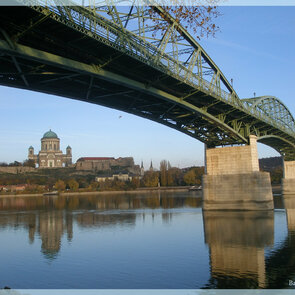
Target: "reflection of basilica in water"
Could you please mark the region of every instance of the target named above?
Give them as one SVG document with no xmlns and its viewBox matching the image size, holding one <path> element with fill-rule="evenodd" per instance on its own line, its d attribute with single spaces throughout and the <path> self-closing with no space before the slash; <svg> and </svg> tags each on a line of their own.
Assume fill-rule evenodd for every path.
<svg viewBox="0 0 295 295">
<path fill-rule="evenodd" d="M 119 196 L 110 196 L 66 197 L 51 197 L 45 198 L 33 197 L 0 199 L 0 210 L 12 211 L 4 217 L 0 218 L 0 227 L 12 225 L 15 227 L 24 227 L 28 229 L 29 240 L 32 244 L 38 235 L 42 243 L 41 246 L 42 252 L 46 258 L 52 259 L 56 257 L 61 248 L 61 242 L 64 235 L 66 235 L 69 242 L 71 242 L 73 237 L 73 223 L 76 222 L 79 226 L 86 227 L 110 227 L 115 225 L 134 226 L 136 221 L 136 214 L 127 212 L 129 210 L 145 208 L 151 209 L 160 208 L 166 209 L 182 207 L 184 206 L 199 207 L 201 203 L 200 199 L 192 198 L 171 198 L 164 195 L 160 195 L 156 194 L 149 197 L 141 198 Z M 172 218 L 172 214 L 164 211 L 161 215 L 164 223 L 169 223 Z M 125 214 L 105 213 L 114 210 L 119 210 Z M 76 209 L 85 211 L 73 214 Z M 144 211 L 141 215 L 144 221 L 145 215 Z M 23 212 L 20 214 L 16 213 L 16 210 Z M 30 212 L 26 214 L 23 214 L 26 210 Z M 153 219 L 155 214 L 152 214 Z"/>
<path fill-rule="evenodd" d="M 41 211 L 38 217 L 38 233 L 42 241 L 42 253 L 52 259 L 59 251 L 61 246 L 61 239 L 64 233 L 66 233 L 68 241 L 72 241 L 73 231 L 72 220 L 72 216 L 65 214 L 65 217 L 63 211 L 54 211 L 48 211 L 43 212 Z"/>
</svg>

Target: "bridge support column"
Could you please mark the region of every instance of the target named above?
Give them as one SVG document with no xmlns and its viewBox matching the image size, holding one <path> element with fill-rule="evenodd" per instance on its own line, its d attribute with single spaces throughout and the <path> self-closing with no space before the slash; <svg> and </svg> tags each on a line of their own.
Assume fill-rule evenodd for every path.
<svg viewBox="0 0 295 295">
<path fill-rule="evenodd" d="M 295 161 L 284 161 L 284 176 L 282 180 L 282 191 L 283 195 L 291 195 L 289 194 L 295 195 Z"/>
<path fill-rule="evenodd" d="M 269 172 L 259 172 L 259 168 L 256 137 L 250 135 L 250 145 L 240 146 L 206 149 L 205 153 L 206 161 L 206 173 L 203 177 L 203 210 L 270 210 L 274 209 L 272 191 Z"/>
</svg>

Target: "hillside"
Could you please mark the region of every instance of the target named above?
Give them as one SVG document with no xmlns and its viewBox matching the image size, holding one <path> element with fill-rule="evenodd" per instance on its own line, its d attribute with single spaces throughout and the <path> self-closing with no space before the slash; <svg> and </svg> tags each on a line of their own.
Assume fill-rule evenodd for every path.
<svg viewBox="0 0 295 295">
<path fill-rule="evenodd" d="M 271 172 L 277 169 L 278 168 L 282 168 L 283 166 L 283 162 L 282 157 L 268 157 L 270 158 L 265 158 L 259 159 L 259 166 L 261 171 L 264 171 Z"/>
</svg>

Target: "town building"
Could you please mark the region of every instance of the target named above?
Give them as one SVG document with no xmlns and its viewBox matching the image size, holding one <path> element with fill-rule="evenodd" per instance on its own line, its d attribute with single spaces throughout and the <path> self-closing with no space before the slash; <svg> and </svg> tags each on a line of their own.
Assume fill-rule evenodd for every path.
<svg viewBox="0 0 295 295">
<path fill-rule="evenodd" d="M 114 180 L 118 180 L 126 182 L 127 181 L 132 181 L 133 177 L 128 174 L 124 174 L 120 173 L 118 174 L 114 174 L 110 176 L 99 176 L 94 179 L 98 182 L 105 182 L 107 180 L 113 181 Z"/>
<path fill-rule="evenodd" d="M 41 139 L 41 150 L 38 154 L 34 154 L 34 149 L 31 145 L 28 151 L 28 159 L 34 161 L 38 168 L 50 168 L 67 167 L 72 164 L 72 150 L 69 145 L 66 149 L 66 155 L 60 149 L 60 140 L 55 132 L 50 130 L 45 133 Z"/>
<path fill-rule="evenodd" d="M 83 170 L 85 171 L 100 172 L 98 171 L 118 174 L 120 173 L 127 174 L 141 175 L 141 169 L 139 165 L 135 165 L 133 157 L 121 157 L 117 158 L 111 157 L 82 157 L 77 160 L 76 167 L 77 170 Z"/>
</svg>

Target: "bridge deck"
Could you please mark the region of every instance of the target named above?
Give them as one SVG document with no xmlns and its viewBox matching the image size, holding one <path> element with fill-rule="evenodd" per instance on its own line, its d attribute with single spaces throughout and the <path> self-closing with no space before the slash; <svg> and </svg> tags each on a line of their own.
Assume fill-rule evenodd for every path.
<svg viewBox="0 0 295 295">
<path fill-rule="evenodd" d="M 138 54 L 130 52 L 122 47 L 114 32 L 119 29 L 115 25 L 104 20 L 105 24 L 114 27 L 106 32 L 114 33 L 112 46 L 100 36 L 94 36 L 90 29 L 86 31 L 77 26 L 77 22 L 69 16 L 67 20 L 53 10 L 27 7 L 2 7 L 0 11 L 0 84 L 7 86 L 22 88 L 71 98 L 114 108 L 156 121 L 185 133 L 211 146 L 247 143 L 249 134 L 256 134 L 260 140 L 276 149 L 288 159 L 295 159 L 294 147 L 295 141 L 294 131 L 262 114 L 236 98 L 231 101 L 228 97 L 234 97 L 234 92 L 226 98 L 222 94 L 208 88 L 205 80 L 201 82 L 207 87 L 197 87 L 174 74 L 162 63 L 146 60 Z M 127 39 L 128 35 L 123 29 L 122 33 Z M 144 42 L 139 37 L 138 42 Z"/>
</svg>

